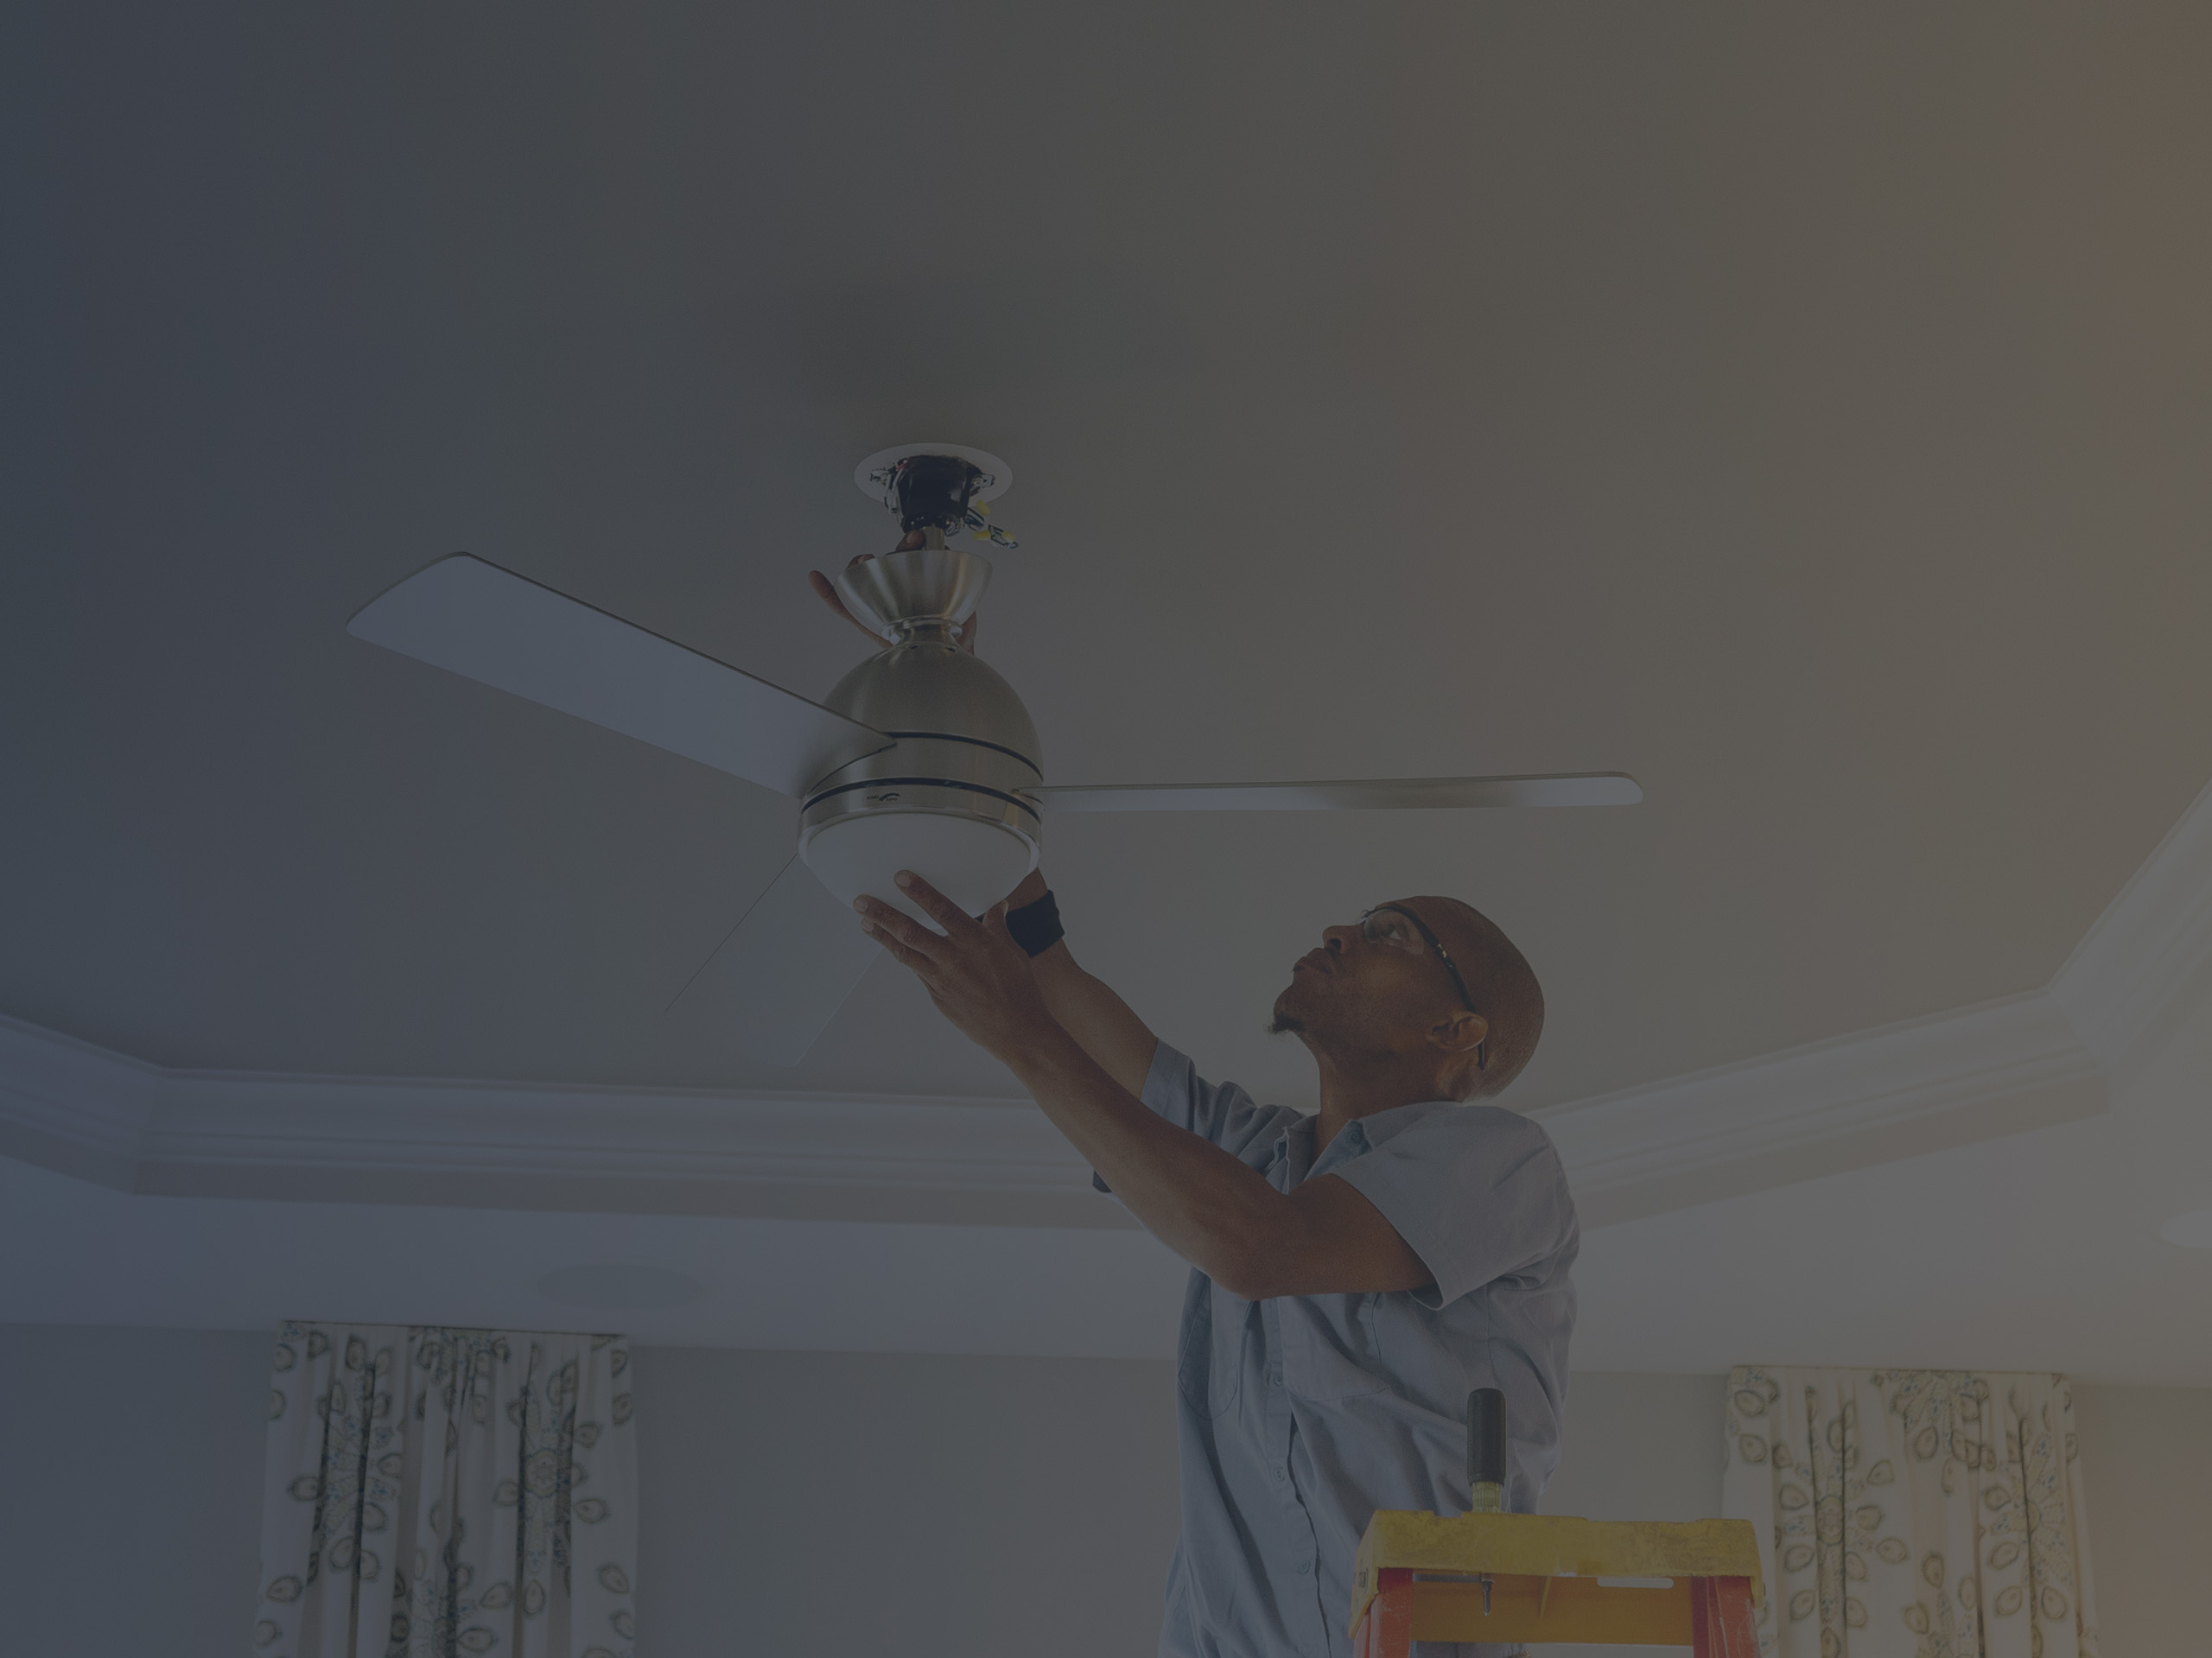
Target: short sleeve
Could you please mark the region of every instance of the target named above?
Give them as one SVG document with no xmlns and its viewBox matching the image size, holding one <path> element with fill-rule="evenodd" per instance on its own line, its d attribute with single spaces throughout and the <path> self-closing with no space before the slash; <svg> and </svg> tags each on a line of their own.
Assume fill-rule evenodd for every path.
<svg viewBox="0 0 2212 1658">
<path fill-rule="evenodd" d="M 1536 1122 L 1499 1107 L 1458 1106 L 1438 1111 L 1332 1172 L 1367 1197 L 1430 1269 L 1435 1281 L 1414 1298 L 1434 1309 L 1503 1277 L 1543 1272 L 1570 1261 L 1580 1234 L 1563 1170 L 1548 1137 Z"/>
<path fill-rule="evenodd" d="M 1140 1096 L 1145 1105 L 1162 1118 L 1248 1161 L 1247 1153 L 1255 1146 L 1266 1147 L 1280 1128 L 1303 1117 L 1292 1108 L 1261 1105 L 1236 1083 L 1211 1084 L 1198 1077 L 1189 1058 L 1160 1041 Z M 1093 1185 L 1099 1191 L 1110 1193 L 1111 1189 L 1094 1172 Z"/>
</svg>

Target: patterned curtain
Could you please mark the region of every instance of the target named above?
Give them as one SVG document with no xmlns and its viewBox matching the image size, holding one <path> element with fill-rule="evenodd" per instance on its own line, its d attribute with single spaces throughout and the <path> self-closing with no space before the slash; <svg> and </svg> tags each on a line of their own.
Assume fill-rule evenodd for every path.
<svg viewBox="0 0 2212 1658">
<path fill-rule="evenodd" d="M 251 1640 L 255 1658 L 632 1658 L 635 1477 L 626 1350 L 621 1337 L 285 1323 L 275 1345 L 264 1482 L 260 1605 Z"/>
<path fill-rule="evenodd" d="M 2064 1375 L 1916 1370 L 1738 1369 L 1730 1376 L 1723 1513 L 1751 1521 L 1759 1533 L 1768 1601 L 1759 1615 L 1762 1654 L 1782 1658 L 2095 1658 L 2098 1646 L 2070 1387 Z"/>
</svg>

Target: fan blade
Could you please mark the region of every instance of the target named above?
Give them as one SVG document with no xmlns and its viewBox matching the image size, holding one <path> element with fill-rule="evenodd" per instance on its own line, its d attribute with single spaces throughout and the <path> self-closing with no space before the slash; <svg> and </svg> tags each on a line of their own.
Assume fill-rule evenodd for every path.
<svg viewBox="0 0 2212 1658">
<path fill-rule="evenodd" d="M 804 1058 L 882 950 L 861 931 L 858 916 L 825 888 L 802 861 L 793 857 L 672 1003 L 690 1016 L 711 1015 L 718 1031 L 735 1037 L 746 1051 L 780 1065 L 795 1065 Z"/>
<path fill-rule="evenodd" d="M 1029 791 L 1053 812 L 1389 810 L 1634 804 L 1643 797 L 1639 785 L 1624 773 L 1185 785 L 1176 785 L 1040 787 Z"/>
<path fill-rule="evenodd" d="M 365 606 L 346 626 L 349 634 L 796 797 L 840 765 L 890 746 L 892 739 L 794 694 L 472 556 L 454 554 L 410 576 Z"/>
</svg>

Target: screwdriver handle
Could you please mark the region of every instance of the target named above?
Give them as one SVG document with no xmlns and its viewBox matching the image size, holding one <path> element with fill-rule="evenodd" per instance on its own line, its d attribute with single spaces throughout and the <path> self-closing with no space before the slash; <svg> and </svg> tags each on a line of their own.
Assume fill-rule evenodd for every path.
<svg viewBox="0 0 2212 1658">
<path fill-rule="evenodd" d="M 1468 1465 L 1471 1512 L 1503 1512 L 1506 1471 L 1506 1444 L 1504 1397 L 1501 1389 L 1492 1388 L 1472 1390 L 1467 1398 Z"/>
</svg>

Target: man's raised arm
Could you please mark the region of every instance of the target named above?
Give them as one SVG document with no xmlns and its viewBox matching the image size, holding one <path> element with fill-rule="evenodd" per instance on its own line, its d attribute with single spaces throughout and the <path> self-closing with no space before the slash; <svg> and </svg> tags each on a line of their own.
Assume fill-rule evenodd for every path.
<svg viewBox="0 0 2212 1658">
<path fill-rule="evenodd" d="M 1160 1241 L 1232 1293 L 1253 1301 L 1280 1295 L 1370 1293 L 1416 1288 L 1431 1280 L 1429 1269 L 1371 1201 L 1339 1177 L 1324 1176 L 1287 1195 L 1226 1149 L 1147 1109 L 1054 1013 L 1038 972 L 1003 924 L 1003 905 L 979 922 L 908 871 L 899 873 L 899 886 L 941 926 L 940 932 L 870 897 L 855 901 L 868 932 L 917 975 L 947 1019 L 1002 1062 L 1131 1213 Z M 1102 1023 L 1130 1066 L 1151 1037 L 1117 998 L 1069 962 L 1081 1017 L 1112 1009 Z"/>
<path fill-rule="evenodd" d="M 1081 968 L 1062 939 L 1030 960 L 1032 974 L 1052 1015 L 1092 1059 L 1129 1094 L 1141 1096 L 1158 1046 L 1158 1038 L 1111 988 Z M 1008 898 L 1008 908 L 1018 908 L 1043 898 L 1048 887 L 1041 871 L 1033 872 Z"/>
</svg>

